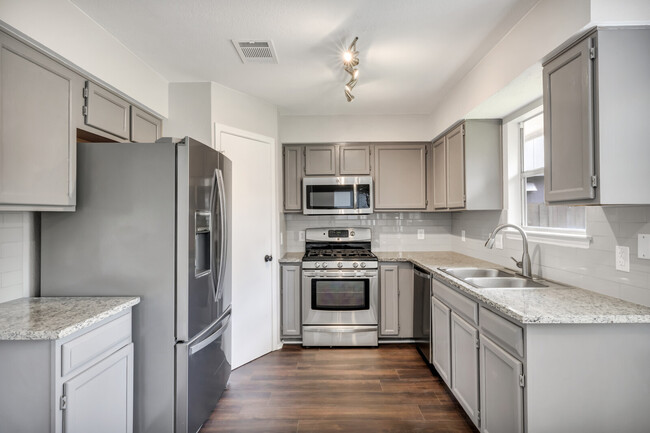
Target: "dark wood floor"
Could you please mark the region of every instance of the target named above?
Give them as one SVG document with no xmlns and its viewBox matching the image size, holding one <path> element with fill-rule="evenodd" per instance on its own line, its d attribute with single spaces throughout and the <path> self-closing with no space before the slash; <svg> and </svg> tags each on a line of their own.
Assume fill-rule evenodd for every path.
<svg viewBox="0 0 650 433">
<path fill-rule="evenodd" d="M 413 345 L 384 345 L 377 348 L 304 349 L 299 346 L 291 345 L 262 357 L 233 371 L 228 388 L 201 433 L 230 432 L 323 432 L 387 433 L 402 432 L 476 432 L 457 402 L 438 377 L 431 374 Z"/>
</svg>

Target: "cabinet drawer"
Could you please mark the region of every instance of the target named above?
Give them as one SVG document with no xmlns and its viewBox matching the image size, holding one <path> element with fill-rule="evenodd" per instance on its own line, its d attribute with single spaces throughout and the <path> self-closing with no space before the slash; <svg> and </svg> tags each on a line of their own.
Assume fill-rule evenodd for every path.
<svg viewBox="0 0 650 433">
<path fill-rule="evenodd" d="M 459 315 L 476 326 L 478 325 L 478 303 L 457 292 L 436 280 L 433 280 L 433 292 L 434 296 L 442 301 Z"/>
<path fill-rule="evenodd" d="M 131 314 L 129 313 L 116 319 L 81 336 L 61 345 L 61 367 L 63 376 L 93 360 L 103 354 L 106 354 L 131 342 Z"/>
<path fill-rule="evenodd" d="M 512 353 L 524 357 L 523 334 L 523 329 L 507 320 L 490 311 L 483 307 L 480 307 L 480 327 L 481 331 L 500 344 L 504 348 Z"/>
</svg>

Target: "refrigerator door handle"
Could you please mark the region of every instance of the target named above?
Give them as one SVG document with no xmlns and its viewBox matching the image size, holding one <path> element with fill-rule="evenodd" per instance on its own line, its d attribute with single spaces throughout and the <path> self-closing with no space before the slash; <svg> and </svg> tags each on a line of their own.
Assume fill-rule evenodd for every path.
<svg viewBox="0 0 650 433">
<path fill-rule="evenodd" d="M 225 263 L 227 250 L 228 238 L 226 205 L 225 186 L 223 178 L 223 174 L 220 169 L 216 169 L 215 174 L 217 183 L 219 198 L 219 210 L 220 232 L 219 239 L 220 243 L 219 266 L 218 279 L 216 289 L 215 301 L 221 298 L 223 290 L 225 273 L 226 269 Z"/>
<path fill-rule="evenodd" d="M 231 312 L 230 307 L 227 312 L 218 320 L 222 322 L 218 329 L 209 336 L 198 343 L 189 347 L 189 354 L 190 356 L 200 351 L 212 343 L 222 335 L 227 328 L 231 318 Z"/>
</svg>

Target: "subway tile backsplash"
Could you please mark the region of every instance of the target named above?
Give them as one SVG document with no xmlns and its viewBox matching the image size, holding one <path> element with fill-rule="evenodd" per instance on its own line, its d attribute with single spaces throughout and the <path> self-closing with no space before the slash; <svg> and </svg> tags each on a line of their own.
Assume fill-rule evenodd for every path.
<svg viewBox="0 0 650 433">
<path fill-rule="evenodd" d="M 23 255 L 24 217 L 22 212 L 0 212 L 0 302 L 4 302 L 10 300 L 23 297 L 23 274 L 24 260 Z"/>
<path fill-rule="evenodd" d="M 330 227 L 371 227 L 373 236 L 371 248 L 375 251 L 436 251 L 449 250 L 451 246 L 451 215 L 444 213 L 419 213 L 403 212 L 399 213 L 375 213 L 370 215 L 348 216 L 308 216 L 300 214 L 286 214 L 286 244 L 288 252 L 304 252 L 305 242 L 300 240 L 300 233 L 307 228 Z M 424 230 L 425 240 L 417 239 L 418 228 Z"/>
</svg>

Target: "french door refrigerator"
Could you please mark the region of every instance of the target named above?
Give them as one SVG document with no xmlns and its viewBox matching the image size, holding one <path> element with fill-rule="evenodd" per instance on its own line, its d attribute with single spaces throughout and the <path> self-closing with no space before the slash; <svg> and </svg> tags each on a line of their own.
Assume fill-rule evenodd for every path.
<svg viewBox="0 0 650 433">
<path fill-rule="evenodd" d="M 181 140 L 164 138 L 154 143 L 78 143 L 77 210 L 73 213 L 43 213 L 41 223 L 41 296 L 109 296 L 140 295 L 141 301 L 133 315 L 134 361 L 134 429 L 135 433 L 196 432 L 214 409 L 225 387 L 231 373 L 231 256 L 230 233 L 232 165 L 229 159 L 205 145 L 187 137 Z"/>
</svg>

